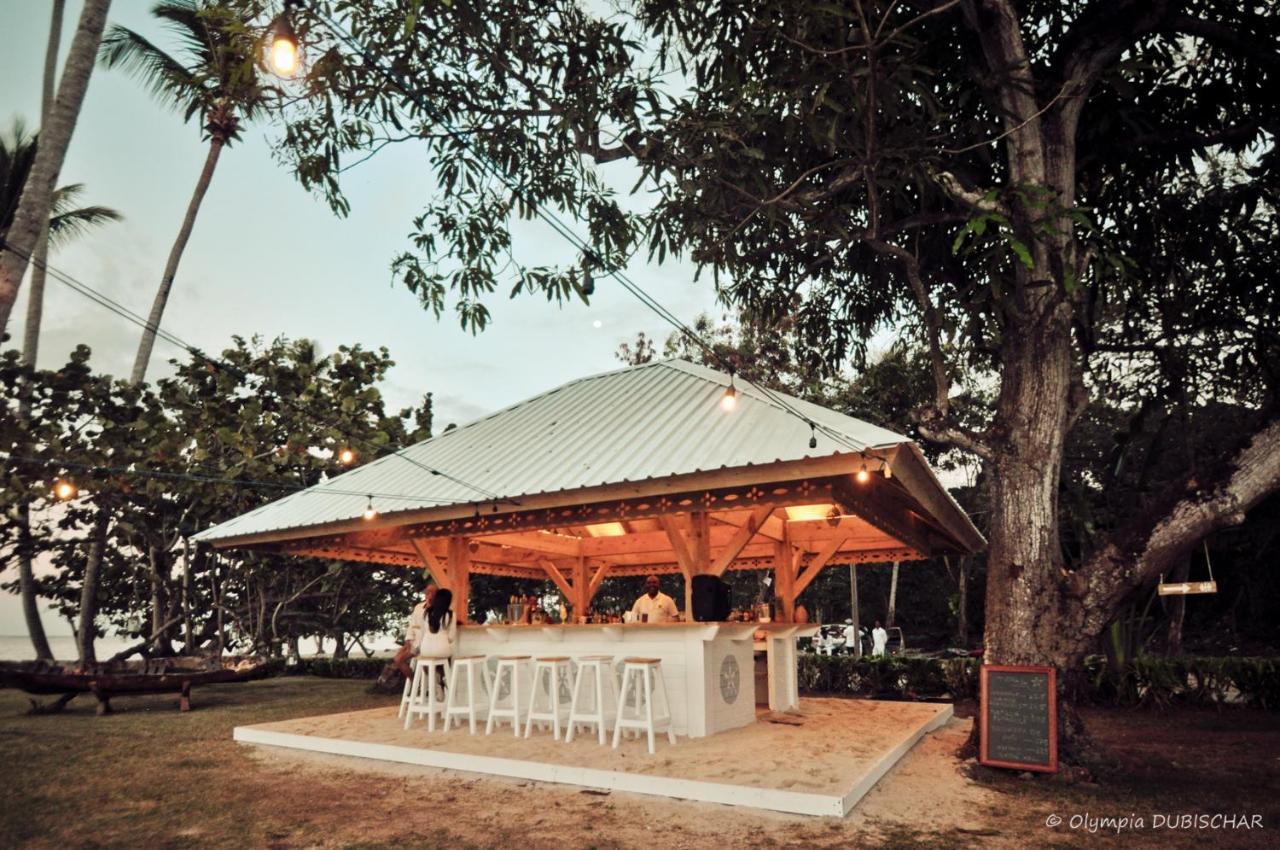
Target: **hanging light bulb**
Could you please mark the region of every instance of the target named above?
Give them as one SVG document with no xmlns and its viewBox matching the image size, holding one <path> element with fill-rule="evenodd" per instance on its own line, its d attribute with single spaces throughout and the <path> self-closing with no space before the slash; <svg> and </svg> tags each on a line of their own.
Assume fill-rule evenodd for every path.
<svg viewBox="0 0 1280 850">
<path fill-rule="evenodd" d="M 285 0 L 284 10 L 272 23 L 268 30 L 267 64 L 276 75 L 287 78 L 295 75 L 300 65 L 300 51 L 297 37 L 291 21 L 292 0 Z"/>
<path fill-rule="evenodd" d="M 864 461 L 855 476 L 855 478 L 859 484 L 866 484 L 870 476 Z"/>
<path fill-rule="evenodd" d="M 817 449 L 816 428 L 816 424 L 812 421 L 809 422 L 811 429 L 811 436 L 808 444 L 810 449 Z"/>
<path fill-rule="evenodd" d="M 730 375 L 730 382 L 720 402 L 721 408 L 728 413 L 736 408 L 737 398 L 736 387 L 734 383 L 734 374 L 731 370 Z"/>
<path fill-rule="evenodd" d="M 363 519 L 367 521 L 372 521 L 378 517 L 378 513 L 372 503 L 372 497 L 371 494 L 368 498 L 368 502 L 363 514 Z"/>
<path fill-rule="evenodd" d="M 339 453 L 338 458 L 341 464 L 345 466 L 350 466 L 356 459 L 356 453 L 351 448 L 347 447 L 342 449 Z"/>
<path fill-rule="evenodd" d="M 77 496 L 79 491 L 77 486 L 72 482 L 66 479 L 59 479 L 54 483 L 53 491 L 56 498 L 61 501 L 67 501 Z"/>
</svg>

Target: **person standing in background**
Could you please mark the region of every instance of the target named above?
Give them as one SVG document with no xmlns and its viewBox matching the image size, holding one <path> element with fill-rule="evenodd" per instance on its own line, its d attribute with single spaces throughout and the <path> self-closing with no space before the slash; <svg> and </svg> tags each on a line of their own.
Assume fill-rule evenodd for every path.
<svg viewBox="0 0 1280 850">
<path fill-rule="evenodd" d="M 873 645 L 872 652 L 872 657 L 884 657 L 886 654 L 887 638 L 887 632 L 883 627 L 880 621 L 876 621 L 872 634 Z"/>
</svg>

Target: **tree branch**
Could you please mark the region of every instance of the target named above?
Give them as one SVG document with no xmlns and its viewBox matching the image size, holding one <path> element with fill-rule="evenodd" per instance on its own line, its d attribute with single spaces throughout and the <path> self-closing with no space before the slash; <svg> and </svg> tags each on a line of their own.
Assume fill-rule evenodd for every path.
<svg viewBox="0 0 1280 850">
<path fill-rule="evenodd" d="M 1245 444 L 1218 466 L 1222 471 L 1217 481 L 1203 482 L 1192 476 L 1166 498 L 1110 535 L 1106 544 L 1076 573 L 1075 580 L 1083 586 L 1085 617 L 1097 619 L 1086 626 L 1087 633 L 1100 632 L 1114 604 L 1134 588 L 1166 571 L 1208 533 L 1243 522 L 1248 511 L 1269 495 L 1280 489 L 1280 417 L 1273 417 L 1251 436 Z"/>
</svg>

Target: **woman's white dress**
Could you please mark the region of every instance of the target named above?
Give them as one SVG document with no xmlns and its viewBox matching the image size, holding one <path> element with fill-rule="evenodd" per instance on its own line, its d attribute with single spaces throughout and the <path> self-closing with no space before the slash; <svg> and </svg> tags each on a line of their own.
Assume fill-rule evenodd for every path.
<svg viewBox="0 0 1280 850">
<path fill-rule="evenodd" d="M 418 646 L 418 655 L 426 657 L 452 657 L 456 643 L 457 631 L 456 621 L 451 610 L 445 614 L 437 632 L 431 632 L 429 618 L 423 625 L 420 640 Z"/>
</svg>

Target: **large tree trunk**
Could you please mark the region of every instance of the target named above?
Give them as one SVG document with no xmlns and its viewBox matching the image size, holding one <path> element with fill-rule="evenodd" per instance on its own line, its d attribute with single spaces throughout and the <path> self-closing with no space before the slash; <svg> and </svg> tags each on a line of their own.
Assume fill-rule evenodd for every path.
<svg viewBox="0 0 1280 850">
<path fill-rule="evenodd" d="M 23 278 L 42 231 L 49 219 L 53 194 L 95 63 L 111 0 L 86 0 L 84 5 L 65 65 L 55 104 L 41 130 L 37 154 L 6 238 L 8 250 L 0 251 L 0 333 L 6 328 Z"/>
<path fill-rule="evenodd" d="M 33 255 L 33 265 L 29 291 L 23 341 L 23 362 L 34 368 L 37 360 L 49 245 L 49 217 L 45 216 Z M 47 45 L 43 78 L 41 123 L 42 128 L 49 122 L 54 102 L 56 69 L 65 4 L 65 0 L 53 0 L 50 31 Z"/>
<path fill-rule="evenodd" d="M 1098 635 L 1081 629 L 1080 602 L 1068 594 L 1058 526 L 1059 479 L 1069 422 L 1072 381 L 1072 358 L 1069 315 L 1065 309 L 1048 311 L 1040 327 L 1010 331 L 1002 351 L 1003 381 L 995 418 L 1005 437 L 995 445 L 991 465 L 991 523 L 986 592 L 985 663 L 1050 665 L 1058 669 L 1061 684 L 1059 730 L 1062 757 L 1069 761 L 1077 757 L 1083 730 L 1071 704 L 1080 672 L 1079 662 Z"/>
<path fill-rule="evenodd" d="M 169 604 L 168 582 L 170 569 L 168 554 L 161 546 L 153 544 L 148 547 L 151 616 L 151 638 L 148 652 L 155 656 L 166 656 L 172 654 L 172 646 L 168 636 L 166 624 L 168 620 Z"/>
<path fill-rule="evenodd" d="M 23 503 L 19 508 L 19 585 L 26 627 L 38 660 L 52 660 L 53 656 L 39 612 L 35 587 L 29 505 Z M 35 247 L 23 342 L 22 362 L 33 369 L 36 365 L 47 264 L 49 229 L 46 215 Z M 44 70 L 42 96 L 42 126 L 48 123 L 54 101 L 54 85 L 65 0 L 54 0 Z M 19 419 L 30 419 L 29 396 L 24 391 L 20 398 Z"/>
<path fill-rule="evenodd" d="M 53 660 L 53 655 L 40 616 L 36 591 L 33 564 L 34 543 L 31 532 L 29 506 L 24 503 L 18 507 L 18 553 L 20 589 L 25 624 L 36 654 L 36 658 L 42 660 Z"/>
<path fill-rule="evenodd" d="M 204 197 L 210 184 L 224 142 L 215 136 L 211 141 L 205 163 L 188 206 L 184 219 L 170 252 L 137 352 L 130 379 L 134 385 L 143 383 L 154 346 L 156 336 L 179 265 Z"/>
<path fill-rule="evenodd" d="M 891 577 L 888 600 L 887 613 L 885 623 L 886 628 L 893 627 L 896 614 L 896 603 L 899 574 L 899 561 L 893 561 L 892 567 Z"/>
<path fill-rule="evenodd" d="M 98 592 L 101 579 L 101 569 L 106 551 L 110 514 L 106 508 L 99 507 L 93 525 L 82 585 L 78 627 L 76 632 L 79 646 L 79 659 L 82 666 L 96 663 L 94 643 L 96 632 L 95 622 L 98 608 Z"/>
</svg>

